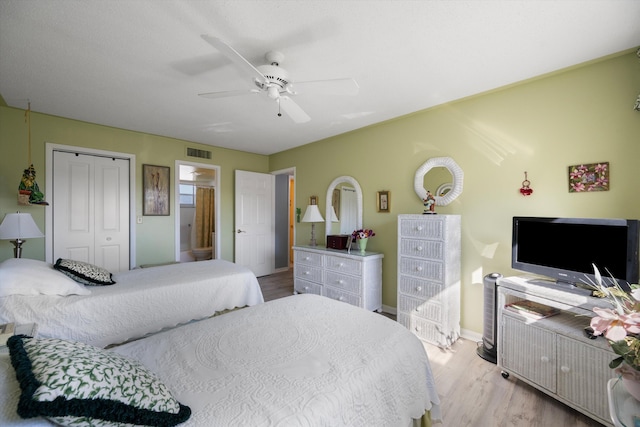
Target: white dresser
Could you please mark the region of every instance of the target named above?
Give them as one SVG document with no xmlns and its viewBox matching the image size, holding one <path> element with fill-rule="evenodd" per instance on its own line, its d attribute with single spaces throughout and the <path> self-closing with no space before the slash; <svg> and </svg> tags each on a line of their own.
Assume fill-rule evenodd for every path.
<svg viewBox="0 0 640 427">
<path fill-rule="evenodd" d="M 424 341 L 447 348 L 460 337 L 461 216 L 457 215 L 408 215 L 398 215 L 398 239 L 397 320 Z"/>
<path fill-rule="evenodd" d="M 294 293 L 313 293 L 341 301 L 373 311 L 382 311 L 382 264 L 383 254 L 369 251 L 364 254 L 354 251 L 335 250 L 322 247 L 294 246 Z"/>
</svg>

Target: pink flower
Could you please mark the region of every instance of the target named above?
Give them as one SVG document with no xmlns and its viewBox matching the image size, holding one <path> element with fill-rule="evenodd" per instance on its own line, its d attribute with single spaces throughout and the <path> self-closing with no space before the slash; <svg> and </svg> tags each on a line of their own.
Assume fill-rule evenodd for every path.
<svg viewBox="0 0 640 427">
<path fill-rule="evenodd" d="M 619 341 L 624 339 L 627 335 L 627 330 L 625 329 L 623 321 L 620 315 L 613 310 L 594 307 L 593 310 L 598 316 L 591 319 L 590 326 L 594 331 L 594 335 L 600 335 L 604 333 L 605 338 L 612 341 Z"/>
</svg>

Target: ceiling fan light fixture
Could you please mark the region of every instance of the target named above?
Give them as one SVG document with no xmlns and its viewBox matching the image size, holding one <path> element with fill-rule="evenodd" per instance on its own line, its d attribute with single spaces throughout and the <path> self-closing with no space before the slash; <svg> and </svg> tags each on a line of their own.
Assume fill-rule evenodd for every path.
<svg viewBox="0 0 640 427">
<path fill-rule="evenodd" d="M 278 87 L 274 85 L 268 87 L 267 92 L 269 98 L 274 99 L 278 99 L 280 95 L 279 92 Z"/>
</svg>

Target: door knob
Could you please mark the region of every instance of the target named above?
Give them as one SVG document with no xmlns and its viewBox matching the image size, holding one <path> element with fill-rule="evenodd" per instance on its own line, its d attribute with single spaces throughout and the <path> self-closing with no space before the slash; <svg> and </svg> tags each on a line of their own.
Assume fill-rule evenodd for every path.
<svg viewBox="0 0 640 427">
<path fill-rule="evenodd" d="M 240 233 L 246 233 L 246 231 L 239 229 L 237 231 L 238 235 Z"/>
</svg>

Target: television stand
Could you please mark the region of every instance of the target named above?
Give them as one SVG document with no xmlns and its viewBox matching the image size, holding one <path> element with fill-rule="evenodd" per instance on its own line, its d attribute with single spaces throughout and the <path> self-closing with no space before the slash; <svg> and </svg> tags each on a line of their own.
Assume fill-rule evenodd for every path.
<svg viewBox="0 0 640 427">
<path fill-rule="evenodd" d="M 521 276 L 503 277 L 497 280 L 498 363 L 504 378 L 515 377 L 603 424 L 611 426 L 607 401 L 607 382 L 617 374 L 607 366 L 616 356 L 603 337 L 589 338 L 586 329 L 590 323 L 590 318 L 594 316 L 593 307 L 610 307 L 607 301 L 583 294 L 584 289 L 571 288 L 538 278 Z M 537 310 L 542 316 L 537 316 L 532 312 Z M 536 310 L 528 311 L 531 306 Z"/>
</svg>

